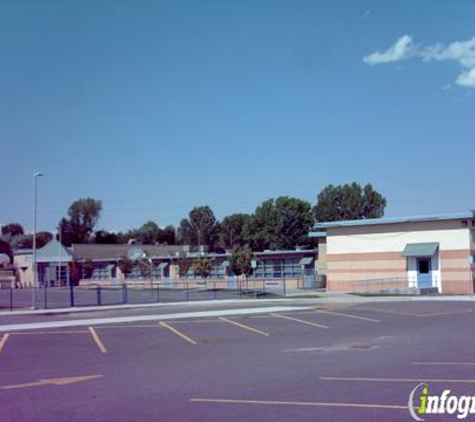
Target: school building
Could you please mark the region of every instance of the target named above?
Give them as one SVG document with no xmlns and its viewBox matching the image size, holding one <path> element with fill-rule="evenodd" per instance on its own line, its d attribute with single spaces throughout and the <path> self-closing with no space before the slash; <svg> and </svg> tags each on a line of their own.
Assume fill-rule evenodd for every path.
<svg viewBox="0 0 475 422">
<path fill-rule="evenodd" d="M 319 255 L 324 257 L 320 271 L 326 275 L 327 291 L 369 292 L 376 291 L 386 291 L 419 292 L 430 291 L 446 294 L 474 294 L 475 276 L 475 212 L 464 212 L 460 213 L 394 218 L 385 218 L 318 223 L 312 236 L 319 239 Z"/>
<path fill-rule="evenodd" d="M 218 283 L 219 287 L 235 288 L 235 278 L 229 262 L 230 253 L 205 253 L 203 248 L 192 247 L 187 245 L 144 245 L 138 244 L 130 245 L 74 244 L 69 248 L 63 246 L 54 238 L 50 243 L 37 250 L 38 286 L 56 286 L 101 284 L 102 285 L 114 285 L 126 282 L 141 285 L 153 281 L 164 284 L 181 283 L 199 283 L 201 279 L 193 271 L 192 265 L 195 260 L 204 254 L 213 260 L 207 281 Z M 284 281 L 289 288 L 307 288 L 318 287 L 318 278 L 315 271 L 316 249 L 296 249 L 294 250 L 269 250 L 255 253 L 256 266 L 252 278 L 271 284 Z M 17 277 L 16 286 L 27 287 L 33 284 L 32 257 L 32 250 L 16 250 L 14 254 L 14 264 L 17 269 Z M 122 273 L 120 263 L 125 257 L 134 264 L 128 274 Z M 186 275 L 180 277 L 179 266 L 183 258 L 189 262 L 189 269 Z M 144 275 L 144 265 L 148 271 Z"/>
</svg>

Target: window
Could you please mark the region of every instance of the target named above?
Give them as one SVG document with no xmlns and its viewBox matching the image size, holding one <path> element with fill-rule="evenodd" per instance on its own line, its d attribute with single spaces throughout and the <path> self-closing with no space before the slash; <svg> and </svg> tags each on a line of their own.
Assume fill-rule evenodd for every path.
<svg viewBox="0 0 475 422">
<path fill-rule="evenodd" d="M 419 259 L 418 262 L 418 273 L 421 274 L 429 274 L 430 272 L 430 260 L 428 259 Z"/>
</svg>

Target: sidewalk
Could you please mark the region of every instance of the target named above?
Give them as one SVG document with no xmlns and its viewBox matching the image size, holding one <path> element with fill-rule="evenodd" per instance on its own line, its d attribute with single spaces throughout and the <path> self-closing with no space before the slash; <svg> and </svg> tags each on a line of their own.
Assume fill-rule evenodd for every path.
<svg viewBox="0 0 475 422">
<path fill-rule="evenodd" d="M 101 311 L 160 308 L 173 307 L 179 307 L 235 305 L 240 304 L 246 305 L 251 304 L 261 305 L 270 304 L 302 305 L 309 306 L 332 304 L 354 304 L 374 302 L 430 301 L 475 301 L 475 295 L 465 296 L 460 295 L 446 296 L 361 296 L 348 293 L 334 292 L 305 292 L 288 294 L 285 298 L 273 299 L 229 299 L 173 302 L 117 305 L 92 306 L 29 310 L 27 309 L 15 311 L 1 311 L 0 316 L 16 316 L 39 315 L 68 314 Z"/>
</svg>

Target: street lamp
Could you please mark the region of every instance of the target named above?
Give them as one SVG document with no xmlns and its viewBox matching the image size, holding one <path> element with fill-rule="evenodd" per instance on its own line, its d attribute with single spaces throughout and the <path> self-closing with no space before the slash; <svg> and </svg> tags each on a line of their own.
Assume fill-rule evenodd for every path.
<svg viewBox="0 0 475 422">
<path fill-rule="evenodd" d="M 37 181 L 38 177 L 44 176 L 42 175 L 44 174 L 38 171 L 33 174 L 34 195 L 33 202 L 34 202 L 33 207 L 33 253 L 32 257 L 33 275 L 32 307 L 30 308 L 35 309 L 37 308 L 36 299 L 36 290 L 38 281 L 37 278 L 38 273 L 37 269 L 36 254 L 36 243 L 37 221 Z"/>
</svg>

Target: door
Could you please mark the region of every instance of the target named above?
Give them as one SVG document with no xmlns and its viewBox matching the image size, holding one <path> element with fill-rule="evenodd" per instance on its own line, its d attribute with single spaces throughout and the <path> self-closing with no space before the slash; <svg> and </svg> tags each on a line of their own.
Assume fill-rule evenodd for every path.
<svg viewBox="0 0 475 422">
<path fill-rule="evenodd" d="M 432 287 L 431 264 L 430 258 L 417 258 L 417 284 L 418 288 L 428 288 Z"/>
</svg>

